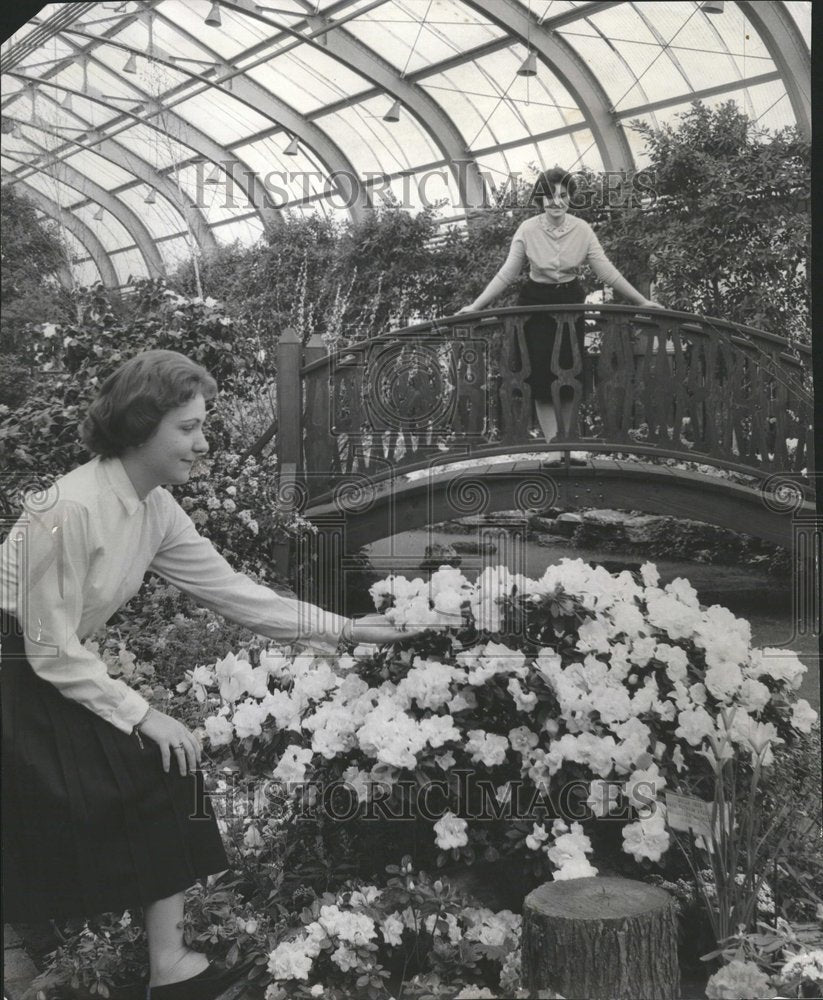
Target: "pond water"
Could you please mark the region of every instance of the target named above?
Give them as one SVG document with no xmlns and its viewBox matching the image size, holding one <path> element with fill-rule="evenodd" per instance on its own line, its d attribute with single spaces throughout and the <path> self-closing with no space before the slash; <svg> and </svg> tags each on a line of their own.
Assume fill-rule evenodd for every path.
<svg viewBox="0 0 823 1000">
<path fill-rule="evenodd" d="M 820 666 L 818 638 L 807 629 L 793 629 L 791 581 L 780 582 L 745 567 L 655 559 L 663 585 L 678 577 L 687 578 L 695 588 L 703 604 L 721 604 L 737 615 L 751 621 L 753 645 L 793 649 L 808 669 L 799 694 L 816 708 L 819 701 L 819 672 Z M 575 546 L 570 540 L 554 535 L 540 536 L 540 542 L 528 541 L 514 550 L 505 531 L 484 527 L 483 538 L 495 541 L 498 550 L 483 557 L 463 552 L 460 570 L 471 580 L 485 566 L 503 564 L 532 578 L 540 578 L 548 566 L 566 558 L 577 558 L 604 564 L 612 571 L 644 562 L 646 557 Z M 465 547 L 478 537 L 474 534 L 424 528 L 403 532 L 370 544 L 364 548 L 375 571 L 386 575 L 393 572 L 411 577 L 421 575 L 420 564 L 428 545 Z"/>
</svg>

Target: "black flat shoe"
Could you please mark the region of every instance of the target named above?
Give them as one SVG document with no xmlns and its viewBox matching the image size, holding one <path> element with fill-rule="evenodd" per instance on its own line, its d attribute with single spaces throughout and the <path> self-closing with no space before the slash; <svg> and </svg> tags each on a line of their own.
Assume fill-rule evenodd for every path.
<svg viewBox="0 0 823 1000">
<path fill-rule="evenodd" d="M 193 977 L 178 982 L 147 988 L 146 1000 L 215 1000 L 242 977 L 246 970 L 245 965 L 225 969 L 211 963 L 202 972 Z"/>
</svg>

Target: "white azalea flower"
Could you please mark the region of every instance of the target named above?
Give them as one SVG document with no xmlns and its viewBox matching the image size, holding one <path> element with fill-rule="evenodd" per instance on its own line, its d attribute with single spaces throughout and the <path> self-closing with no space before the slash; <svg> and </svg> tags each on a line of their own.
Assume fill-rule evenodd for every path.
<svg viewBox="0 0 823 1000">
<path fill-rule="evenodd" d="M 444 851 L 464 846 L 468 843 L 467 829 L 468 823 L 449 811 L 434 824 L 435 838 L 435 843 Z"/>
<path fill-rule="evenodd" d="M 207 717 L 204 721 L 206 735 L 213 747 L 217 747 L 227 745 L 231 743 L 234 737 L 234 728 L 231 722 L 225 716 L 219 715 Z"/>
<path fill-rule="evenodd" d="M 658 808 L 651 816 L 626 825 L 622 831 L 624 852 L 631 854 L 638 861 L 645 859 L 658 862 L 670 845 L 669 833 L 666 829 L 662 808 Z"/>
<path fill-rule="evenodd" d="M 794 728 L 803 733 L 810 733 L 813 726 L 818 717 L 818 713 L 812 709 L 807 700 L 801 698 L 793 705 L 791 723 Z"/>
</svg>

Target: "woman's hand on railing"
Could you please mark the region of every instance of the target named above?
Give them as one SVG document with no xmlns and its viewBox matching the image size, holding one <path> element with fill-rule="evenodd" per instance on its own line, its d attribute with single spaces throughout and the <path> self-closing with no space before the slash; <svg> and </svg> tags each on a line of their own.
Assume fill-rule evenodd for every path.
<svg viewBox="0 0 823 1000">
<path fill-rule="evenodd" d="M 639 308 L 648 309 L 665 309 L 666 307 L 659 303 L 653 300 L 649 299 L 645 299 L 640 303 L 638 305 Z"/>
<path fill-rule="evenodd" d="M 472 303 L 459 309 L 454 315 L 457 315 L 479 311 Z"/>
</svg>

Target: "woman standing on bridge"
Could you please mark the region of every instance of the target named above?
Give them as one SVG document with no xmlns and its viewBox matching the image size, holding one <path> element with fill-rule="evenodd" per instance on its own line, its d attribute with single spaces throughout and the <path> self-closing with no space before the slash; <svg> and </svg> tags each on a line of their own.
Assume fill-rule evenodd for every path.
<svg viewBox="0 0 823 1000">
<path fill-rule="evenodd" d="M 379 614 L 354 622 L 280 595 L 233 571 L 163 486 L 186 483 L 195 462 L 209 451 L 204 433 L 206 402 L 216 395 L 216 383 L 203 368 L 176 352 L 152 349 L 128 360 L 105 382 L 82 427 L 83 441 L 97 457 L 62 477 L 20 519 L 0 549 L 0 623 L 2 627 L 3 845 L 4 920 L 35 922 L 143 906 L 149 950 L 151 1000 L 210 1000 L 228 985 L 203 955 L 184 946 L 182 930 L 184 890 L 198 879 L 229 867 L 210 803 L 202 794 L 201 748 L 196 735 L 181 722 L 152 707 L 135 689 L 108 675 L 105 664 L 82 642 L 140 589 L 146 571 L 154 571 L 208 607 L 273 639 L 302 641 L 333 654 L 339 642 L 388 642 L 400 636 Z"/>
<path fill-rule="evenodd" d="M 481 294 L 469 305 L 461 309 L 458 314 L 481 310 L 497 298 L 519 275 L 525 262 L 530 266 L 529 278 L 521 290 L 516 304 L 524 306 L 555 305 L 584 302 L 585 294 L 577 276 L 578 268 L 586 262 L 601 279 L 634 304 L 649 308 L 662 308 L 659 304 L 645 297 L 630 284 L 607 258 L 595 234 L 587 222 L 568 213 L 570 201 L 576 192 L 576 181 L 570 174 L 557 167 L 540 174 L 531 193 L 530 202 L 542 206 L 542 213 L 524 221 L 515 232 L 506 261 Z M 538 314 L 529 318 L 524 326 L 531 373 L 528 379 L 539 423 L 547 443 L 553 441 L 558 431 L 558 422 L 552 400 L 552 386 L 556 379 L 551 370 L 551 359 L 557 331 L 556 321 L 550 316 Z M 561 406 L 564 425 L 569 428 L 571 412 L 570 388 L 561 386 Z M 572 346 L 565 338 L 559 352 L 559 366 L 566 369 L 573 366 Z M 581 360 L 584 352 L 584 317 L 581 313 L 574 323 Z"/>
</svg>

